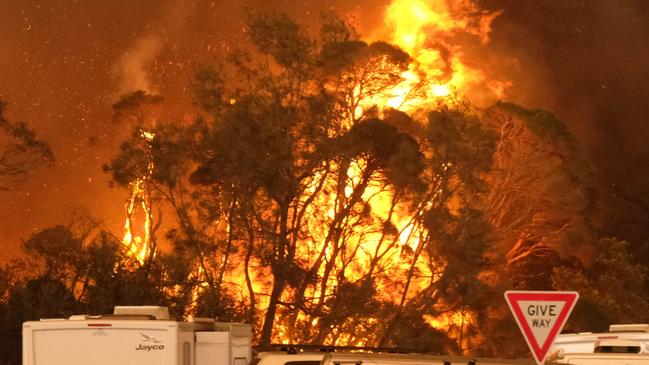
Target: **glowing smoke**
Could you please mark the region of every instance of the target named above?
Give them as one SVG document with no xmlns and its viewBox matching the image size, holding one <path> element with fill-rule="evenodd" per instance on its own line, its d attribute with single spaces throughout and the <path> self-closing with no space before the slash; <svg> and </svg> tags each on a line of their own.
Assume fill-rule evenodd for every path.
<svg viewBox="0 0 649 365">
<path fill-rule="evenodd" d="M 155 34 L 148 34 L 137 39 L 133 47 L 128 51 L 121 55 L 120 59 L 113 69 L 118 80 L 117 94 L 120 95 L 137 90 L 142 90 L 148 93 L 155 93 L 156 91 L 151 85 L 147 69 L 149 65 L 153 62 L 160 52 L 163 44 Z"/>
<path fill-rule="evenodd" d="M 145 33 L 136 39 L 129 49 L 124 52 L 113 66 L 113 75 L 116 81 L 116 96 L 139 90 L 152 94 L 157 94 L 157 89 L 151 78 L 150 68 L 164 49 L 171 41 L 172 37 L 180 32 L 191 14 L 195 4 L 185 0 L 170 0 L 166 5 L 160 17 L 149 24 L 145 28 Z"/>
</svg>

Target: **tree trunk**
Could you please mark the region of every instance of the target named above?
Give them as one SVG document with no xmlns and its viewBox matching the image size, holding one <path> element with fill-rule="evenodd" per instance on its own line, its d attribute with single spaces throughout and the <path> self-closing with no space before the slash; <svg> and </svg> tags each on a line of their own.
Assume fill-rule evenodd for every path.
<svg viewBox="0 0 649 365">
<path fill-rule="evenodd" d="M 260 348 L 269 347 L 271 343 L 272 330 L 279 301 L 282 293 L 286 284 L 286 265 L 292 261 L 293 257 L 287 252 L 295 252 L 290 249 L 287 234 L 288 214 L 290 199 L 286 198 L 280 204 L 280 227 L 277 242 L 277 247 L 275 254 L 274 262 L 271 263 L 274 280 L 268 307 L 265 318 L 261 334 L 260 343 Z"/>
<path fill-rule="evenodd" d="M 270 347 L 271 343 L 272 330 L 273 328 L 276 312 L 277 306 L 279 302 L 280 296 L 283 291 L 285 285 L 285 281 L 282 275 L 275 275 L 275 279 L 273 285 L 273 287 L 270 298 L 269 306 L 267 311 L 262 329 L 260 340 L 260 348 L 262 349 Z"/>
<path fill-rule="evenodd" d="M 253 324 L 254 322 L 255 304 L 256 306 L 255 298 L 255 294 L 253 288 L 249 270 L 250 261 L 253 254 L 254 244 L 254 232 L 252 227 L 248 227 L 248 245 L 244 263 L 244 267 L 246 283 L 249 294 L 250 300 L 250 308 L 248 314 L 248 323 Z"/>
</svg>

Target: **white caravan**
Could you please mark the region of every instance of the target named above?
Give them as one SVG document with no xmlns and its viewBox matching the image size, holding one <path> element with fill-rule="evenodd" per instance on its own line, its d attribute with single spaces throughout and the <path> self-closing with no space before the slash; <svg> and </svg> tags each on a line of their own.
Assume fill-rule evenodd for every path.
<svg viewBox="0 0 649 365">
<path fill-rule="evenodd" d="M 218 365 L 246 365 L 252 360 L 251 345 L 251 326 L 246 324 L 216 322 L 210 319 L 197 319 L 187 322 L 170 321 L 167 307 L 116 307 L 113 315 L 96 316 L 76 315 L 66 319 L 45 319 L 23 323 L 23 365 Z"/>
<path fill-rule="evenodd" d="M 649 324 L 616 324 L 609 327 L 609 332 L 601 333 L 591 333 L 559 334 L 550 349 L 551 355 L 546 363 L 559 364 L 606 365 L 649 365 Z"/>
</svg>

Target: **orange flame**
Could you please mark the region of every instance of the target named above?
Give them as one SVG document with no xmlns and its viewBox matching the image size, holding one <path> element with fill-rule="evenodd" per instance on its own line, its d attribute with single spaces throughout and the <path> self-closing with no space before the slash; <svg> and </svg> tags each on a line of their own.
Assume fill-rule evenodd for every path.
<svg viewBox="0 0 649 365">
<path fill-rule="evenodd" d="M 470 90 L 478 89 L 494 98 L 503 98 L 510 82 L 489 78 L 486 72 L 465 62 L 463 46 L 455 42 L 457 35 L 475 37 L 480 45 L 488 44 L 491 22 L 501 13 L 481 11 L 471 0 L 393 0 L 387 9 L 385 20 L 386 27 L 392 30 L 390 41 L 411 55 L 412 61 L 407 70 L 401 74 L 402 82 L 380 94 L 362 100 L 355 112 L 356 118 L 373 106 L 393 108 L 408 112 L 439 107 L 443 105 L 452 107 L 463 100 Z M 372 270 L 378 259 L 381 263 L 381 278 L 374 281 L 378 299 L 398 304 L 401 299 L 400 295 L 394 295 L 395 283 L 390 278 L 405 278 L 410 269 L 417 272 L 409 288 L 404 288 L 403 298 L 411 298 L 438 279 L 446 264 L 440 261 L 435 263 L 436 268 L 411 256 L 417 250 L 424 230 L 403 204 L 394 204 L 394 192 L 377 182 L 370 181 L 360 199 L 371 214 L 362 224 L 356 225 L 353 232 L 348 232 L 347 242 L 355 242 L 343 248 L 337 246 L 328 236 L 333 229 L 331 225 L 341 208 L 341 202 L 351 198 L 360 182 L 365 162 L 359 158 L 348 167 L 344 190 L 336 194 L 319 194 L 308 213 L 304 243 L 299 245 L 297 256 L 309 266 L 313 264 L 319 253 L 323 252 L 325 262 L 334 262 L 335 271 L 339 273 L 349 282 L 358 283 Z M 471 345 L 467 330 L 475 320 L 473 312 L 463 310 L 434 317 L 422 317 L 432 328 L 444 330 L 450 338 L 455 339 L 462 350 Z M 317 306 L 335 295 L 335 290 L 343 284 L 334 276 L 328 276 L 323 264 L 316 272 L 321 280 L 304 294 Z M 363 346 L 374 343 L 372 338 L 358 338 L 341 330 L 323 339 L 326 343 Z M 280 343 L 294 342 L 294 330 L 279 319 L 274 340 Z M 336 191 L 337 181 L 327 181 L 325 176 L 316 176 L 312 182 L 311 193 L 323 182 L 326 191 Z M 296 320 L 310 327 L 319 325 L 319 318 L 299 313 Z M 366 318 L 364 325 L 368 326 L 381 321 L 377 318 Z M 394 226 L 388 236 L 383 225 L 388 222 Z M 347 262 L 339 257 L 354 258 Z M 353 327 L 353 319 L 348 319 L 349 324 Z"/>
<path fill-rule="evenodd" d="M 398 305 L 402 298 L 409 300 L 438 281 L 447 264 L 442 259 L 424 260 L 414 257 L 425 233 L 418 220 L 404 203 L 395 198 L 395 193 L 381 182 L 371 179 L 363 189 L 357 204 L 349 203 L 361 183 L 366 161 L 358 159 L 343 167 L 332 163 L 330 176 L 325 173 L 313 175 L 305 196 L 300 199 L 306 209 L 295 254 L 302 268 L 316 267 L 314 282 L 303 292 L 311 307 L 326 307 L 329 299 L 336 296 L 336 290 L 347 283 L 357 284 L 370 274 L 375 276 L 376 299 Z M 492 21 L 501 13 L 481 11 L 471 0 L 393 0 L 385 13 L 385 26 L 392 32 L 388 40 L 410 54 L 412 61 L 396 86 L 361 101 L 354 113 L 357 118 L 373 106 L 393 108 L 408 112 L 439 107 L 445 105 L 452 107 L 464 99 L 466 94 L 473 89 L 483 90 L 493 98 L 503 98 L 510 82 L 490 78 L 487 72 L 465 62 L 464 47 L 456 42 L 459 35 L 472 37 L 480 45 L 488 44 Z M 471 344 L 467 329 L 475 320 L 475 314 L 463 310 L 434 316 L 421 316 L 432 328 L 444 331 L 464 350 Z M 273 336 L 274 343 L 293 343 L 305 339 L 296 333 L 295 324 L 311 329 L 322 326 L 322 318 L 300 311 L 291 319 L 286 319 L 293 314 L 278 313 Z M 272 273 L 257 260 L 250 265 L 257 309 L 265 310 L 268 306 L 268 293 L 272 283 Z M 319 340 L 330 345 L 366 346 L 378 343 L 377 339 L 355 337 L 354 332 L 335 328 L 329 324 L 330 334 Z M 335 224 L 346 204 L 351 204 L 353 209 L 367 209 L 344 219 L 359 221 L 344 223 L 354 228 L 344 231 L 346 244 L 340 245 L 331 236 L 332 232 L 342 232 Z M 238 288 L 245 298 L 244 274 L 236 268 L 230 273 L 232 286 Z M 385 318 L 363 318 L 364 326 L 381 326 Z M 284 291 L 281 301 L 288 303 L 293 300 L 293 287 Z M 415 272 L 409 287 L 404 287 L 402 282 L 409 272 Z M 355 319 L 349 318 L 339 327 L 353 328 Z M 313 204 L 305 203 L 313 197 Z"/>
<path fill-rule="evenodd" d="M 375 282 L 378 300 L 399 304 L 400 295 L 395 295 L 394 288 L 402 289 L 399 278 L 404 278 L 410 270 L 417 273 L 403 295 L 408 300 L 438 280 L 447 263 L 419 262 L 412 255 L 420 246 L 424 229 L 402 203 L 395 203 L 395 193 L 377 181 L 370 181 L 363 191 L 358 206 L 369 211 L 366 215 L 357 213 L 359 224 L 347 223 L 354 228 L 345 239 L 351 244 L 339 248 L 329 234 L 339 228 L 332 225 L 361 182 L 365 161 L 358 159 L 347 166 L 332 166 L 332 170 L 340 169 L 338 176 L 346 177 L 342 191 L 338 180 L 323 173 L 313 176 L 307 193 L 316 195 L 313 204 L 304 204 L 307 210 L 299 233 L 300 243 L 296 248 L 301 267 L 317 267 L 317 283 L 310 285 L 304 294 L 309 298 L 311 306 L 326 305 L 327 300 L 335 296 L 335 290 L 341 286 L 340 277 L 352 283 L 360 282 L 379 261 L 381 274 Z M 476 38 L 480 44 L 488 44 L 491 23 L 500 13 L 482 11 L 470 0 L 393 0 L 385 14 L 385 24 L 392 32 L 390 41 L 408 52 L 413 60 L 406 71 L 401 74 L 402 82 L 378 96 L 362 102 L 356 115 L 375 105 L 403 110 L 407 112 L 444 105 L 452 106 L 464 97 L 469 89 L 479 86 L 498 98 L 503 98 L 509 82 L 489 78 L 486 72 L 464 62 L 463 47 L 454 43 L 455 35 L 466 34 Z M 146 258 L 150 237 L 150 206 L 145 197 L 148 176 L 133 182 L 128 203 L 124 242 L 141 262 Z M 468 346 L 470 340 L 464 336 L 467 326 L 476 320 L 471 312 L 459 311 L 434 317 L 421 316 L 433 329 L 447 329 L 450 338 L 456 338 L 461 348 Z M 268 307 L 268 291 L 272 284 L 272 272 L 257 259 L 251 262 L 251 277 L 257 308 L 262 310 Z M 292 343 L 299 337 L 280 313 L 277 319 L 273 341 L 277 343 Z M 364 346 L 372 343 L 373 339 L 357 338 L 351 333 L 340 332 L 323 339 L 325 343 Z M 237 267 L 228 273 L 229 285 L 246 297 L 243 268 Z M 145 211 L 144 239 L 133 237 L 133 214 L 139 206 Z M 299 312 L 294 321 L 314 328 L 321 325 L 319 317 Z M 317 259 L 333 265 L 332 272 L 343 273 L 339 276 L 328 274 L 323 264 L 316 266 Z M 365 325 L 378 325 L 383 318 L 367 318 Z M 290 289 L 286 289 L 282 302 L 291 302 Z M 192 298 L 195 302 L 204 286 L 192 291 Z M 142 136 L 150 141 L 154 135 L 143 131 Z M 200 268 L 196 275 L 200 279 L 204 274 Z M 387 223 L 391 224 L 390 232 L 383 226 Z M 230 104 L 236 104 L 236 99 L 230 99 Z M 304 196 L 302 203 L 311 197 Z"/>
<path fill-rule="evenodd" d="M 502 99 L 511 82 L 489 78 L 485 71 L 465 62 L 463 48 L 456 40 L 461 35 L 477 38 L 481 45 L 487 45 L 492 22 L 501 12 L 483 12 L 470 0 L 449 1 L 445 0 L 393 0 L 386 11 L 385 24 L 392 32 L 390 41 L 410 54 L 413 60 L 408 69 L 401 75 L 403 80 L 400 84 L 390 90 L 378 100 L 367 101 L 363 106 L 367 107 L 372 105 L 385 106 L 406 111 L 412 111 L 426 107 L 430 108 L 442 105 L 454 105 L 468 93 L 481 94 L 480 98 L 495 99 Z"/>
<path fill-rule="evenodd" d="M 434 328 L 444 332 L 451 338 L 455 340 L 458 346 L 463 352 L 467 350 L 470 345 L 469 326 L 475 322 L 475 315 L 472 311 L 460 310 L 443 313 L 437 316 L 425 315 L 423 316 L 426 322 Z"/>
<path fill-rule="evenodd" d="M 147 175 L 139 178 L 129 184 L 129 198 L 126 205 L 127 216 L 125 222 L 122 242 L 128 249 L 129 254 L 136 259 L 142 264 L 151 253 L 152 208 L 148 188 L 148 180 L 152 174 L 154 166 L 152 158 L 148 158 Z M 141 208 L 144 220 L 142 230 L 143 237 L 134 234 L 135 220 L 138 208 Z M 140 136 L 146 144 L 150 157 L 150 143 L 155 136 L 154 133 L 141 130 Z"/>
</svg>

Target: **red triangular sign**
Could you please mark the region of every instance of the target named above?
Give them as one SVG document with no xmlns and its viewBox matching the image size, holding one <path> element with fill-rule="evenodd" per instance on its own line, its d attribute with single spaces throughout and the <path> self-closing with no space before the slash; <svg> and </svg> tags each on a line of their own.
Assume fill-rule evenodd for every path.
<svg viewBox="0 0 649 365">
<path fill-rule="evenodd" d="M 578 297 L 578 292 L 534 291 L 506 291 L 505 297 L 514 316 L 537 363 L 542 364 L 547 356 L 550 348 L 556 337 L 561 331 L 577 301 Z"/>
</svg>

